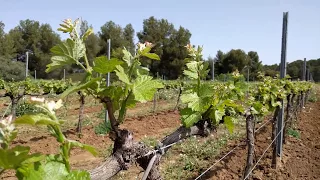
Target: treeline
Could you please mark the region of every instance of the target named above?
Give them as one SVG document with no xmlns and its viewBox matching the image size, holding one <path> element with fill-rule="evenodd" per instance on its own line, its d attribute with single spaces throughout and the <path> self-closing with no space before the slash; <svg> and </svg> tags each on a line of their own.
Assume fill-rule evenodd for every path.
<svg viewBox="0 0 320 180">
<path fill-rule="evenodd" d="M 289 74 L 290 75 L 292 79 L 297 80 L 302 78 L 303 64 L 303 60 L 297 60 L 290 63 L 287 63 L 287 74 Z M 320 58 L 316 59 L 312 59 L 307 61 L 307 68 L 311 74 L 314 81 L 319 82 L 320 82 Z M 270 76 L 274 76 L 278 74 L 279 74 L 280 66 L 280 64 L 275 64 L 271 65 L 264 65 L 263 69 L 266 75 Z"/>
<path fill-rule="evenodd" d="M 247 73 L 249 68 L 249 78 L 251 81 L 256 79 L 258 72 L 263 70 L 263 66 L 261 61 L 260 60 L 258 53 L 254 51 L 249 51 L 247 54 L 244 50 L 238 49 L 233 49 L 228 52 L 225 53 L 219 50 L 214 58 L 210 57 L 209 56 L 208 61 L 210 65 L 210 69 L 213 69 L 212 68 L 213 62 L 214 60 L 214 71 L 215 77 L 219 77 L 220 74 L 227 74 L 232 72 L 238 69 L 240 73 L 244 74 L 247 79 Z M 208 77 L 206 77 L 212 79 L 212 71 L 210 70 Z"/>
<path fill-rule="evenodd" d="M 157 19 L 153 16 L 144 20 L 142 31 L 136 33 L 130 23 L 123 27 L 110 20 L 102 25 L 99 30 L 95 30 L 96 33 L 90 35 L 86 41 L 87 53 L 90 64 L 95 57 L 107 54 L 108 45 L 106 40 L 111 39 L 111 57 L 122 57 L 122 47 L 127 48 L 130 52 L 134 53 L 135 46 L 134 37 L 138 37 L 139 42 L 143 42 L 147 41 L 155 44 L 152 50 L 160 56 L 161 61 L 151 61 L 147 59 L 143 60 L 143 65 L 150 68 L 150 73 L 156 77 L 168 79 L 176 79 L 182 76 L 182 73 L 185 67 L 185 59 L 188 54 L 184 46 L 190 42 L 191 32 L 182 26 L 176 27 L 166 19 Z M 63 70 L 57 70 L 49 74 L 45 72 L 46 66 L 50 61 L 51 54 L 50 49 L 55 45 L 61 42 L 61 38 L 49 24 L 41 24 L 37 21 L 28 19 L 22 21 L 7 33 L 4 32 L 5 24 L 0 21 L 0 77 L 6 80 L 20 80 L 25 78 L 25 70 L 26 52 L 29 52 L 29 74 L 32 78 L 36 74 L 37 78 L 46 79 L 61 79 L 64 73 Z M 214 60 L 215 77 L 219 75 L 229 73 L 237 69 L 246 76 L 248 68 L 250 73 L 250 80 L 255 80 L 258 71 L 265 71 L 267 75 L 275 76 L 279 69 L 278 65 L 267 66 L 263 66 L 261 61 L 257 52 L 253 51 L 246 52 L 240 49 L 233 49 L 227 52 L 218 51 L 215 57 L 202 58 L 208 61 L 210 68 Z M 301 74 L 302 68 L 302 61 L 296 61 L 289 64 L 288 68 L 288 72 L 292 77 L 297 78 Z M 320 59 L 307 61 L 314 79 L 320 81 Z M 65 66 L 66 75 L 82 72 L 75 66 Z M 91 25 L 85 20 L 81 22 L 80 34 L 84 33 Z M 212 72 L 210 72 L 206 79 L 211 79 Z"/>
<path fill-rule="evenodd" d="M 254 51 L 250 51 L 246 54 L 243 50 L 239 49 L 233 49 L 226 53 L 219 50 L 214 58 L 210 57 L 207 59 L 210 64 L 210 70 L 212 66 L 212 61 L 214 61 L 214 71 L 215 77 L 221 77 L 222 74 L 230 73 L 237 69 L 247 78 L 248 72 L 249 67 L 249 77 L 250 81 L 254 81 L 257 77 L 257 73 L 260 71 L 264 72 L 268 76 L 274 77 L 280 74 L 280 64 L 266 65 L 262 65 L 258 53 Z M 303 60 L 297 60 L 287 64 L 287 73 L 293 80 L 297 80 L 302 78 L 303 64 Z M 307 61 L 307 68 L 312 75 L 313 80 L 319 82 L 320 80 L 320 58 L 318 59 L 312 59 Z M 212 72 L 211 70 L 207 78 L 211 80 Z"/>
</svg>

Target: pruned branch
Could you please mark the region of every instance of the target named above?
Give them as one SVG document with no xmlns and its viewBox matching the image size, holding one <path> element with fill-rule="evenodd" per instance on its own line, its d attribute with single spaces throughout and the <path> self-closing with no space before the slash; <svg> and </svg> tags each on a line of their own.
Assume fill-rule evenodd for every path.
<svg viewBox="0 0 320 180">
<path fill-rule="evenodd" d="M 104 163 L 94 169 L 90 171 L 91 179 L 94 180 L 108 179 L 112 177 L 122 170 L 127 170 L 131 162 L 137 162 L 145 171 L 149 162 L 154 155 L 148 147 L 144 143 L 140 142 L 134 142 L 132 133 L 127 130 L 123 129 L 118 131 L 120 135 L 115 142 L 114 150 L 112 156 L 107 159 Z M 195 125 L 189 128 L 181 126 L 176 130 L 172 133 L 161 140 L 161 143 L 155 148 L 158 150 L 156 154 L 156 159 L 153 166 L 148 175 L 148 180 L 160 180 L 161 178 L 159 167 L 159 163 L 162 156 L 165 153 L 172 147 L 161 148 L 163 147 L 180 141 L 194 135 L 198 135 L 205 136 L 209 134 L 215 127 L 211 127 L 210 123 L 205 120 L 201 120 Z"/>
</svg>

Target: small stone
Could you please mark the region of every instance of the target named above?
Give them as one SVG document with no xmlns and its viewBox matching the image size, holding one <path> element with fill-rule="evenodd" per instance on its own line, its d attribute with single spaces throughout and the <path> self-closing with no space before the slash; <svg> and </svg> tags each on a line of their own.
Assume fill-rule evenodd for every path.
<svg viewBox="0 0 320 180">
<path fill-rule="evenodd" d="M 255 172 L 252 176 L 253 179 L 256 180 L 262 180 L 263 174 L 261 171 L 256 171 L 258 172 Z"/>
<path fill-rule="evenodd" d="M 270 177 L 272 176 L 272 173 L 269 173 L 265 176 Z"/>
<path fill-rule="evenodd" d="M 297 154 L 297 157 L 300 158 L 302 157 L 302 154 Z"/>
</svg>

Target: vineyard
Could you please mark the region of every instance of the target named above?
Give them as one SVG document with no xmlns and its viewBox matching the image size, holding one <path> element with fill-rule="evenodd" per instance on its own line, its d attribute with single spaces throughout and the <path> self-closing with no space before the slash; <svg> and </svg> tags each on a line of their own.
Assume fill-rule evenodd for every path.
<svg viewBox="0 0 320 180">
<path fill-rule="evenodd" d="M 112 178 L 125 179 L 134 179 L 139 178 L 152 180 L 159 179 L 260 179 L 263 168 L 266 173 L 273 169 L 276 173 L 283 160 L 281 154 L 286 152 L 286 146 L 282 150 L 282 145 L 292 141 L 291 136 L 298 136 L 299 119 L 309 106 L 308 101 L 316 98 L 317 85 L 308 81 L 291 81 L 289 77 L 270 77 L 260 73 L 257 81 L 253 83 L 245 82 L 243 76 L 236 70 L 226 82 L 213 81 L 204 81 L 209 72 L 208 63 L 202 61 L 202 48 L 186 45 L 189 55 L 183 74 L 187 80 L 166 81 L 155 79 L 148 74 L 149 69 L 141 65 L 144 58 L 159 61 L 159 56 L 151 51 L 152 43 L 138 44 L 137 52 L 134 56 L 124 48 L 122 59 L 113 58 L 109 60 L 104 56 L 96 57 L 92 66 L 88 63 L 84 41 L 92 32 L 92 28 L 80 37 L 77 31 L 78 21 L 66 20 L 59 30 L 71 35 L 66 41 L 52 48 L 51 63 L 47 65 L 47 73 L 69 64 L 78 65 L 87 74 L 81 82 L 50 80 L 27 80 L 16 82 L 7 82 L 0 79 L 0 112 L 4 115 L 0 125 L 1 161 L 0 159 L 1 176 L 7 179 L 108 179 Z M 115 74 L 118 80 L 107 86 L 105 76 L 109 73 Z M 106 110 L 109 114 L 105 122 Z M 271 162 L 264 161 L 267 157 Z M 219 165 L 222 161 L 226 166 Z M 233 165 L 233 169 L 226 168 Z M 270 178 L 277 173 L 270 174 Z"/>
</svg>

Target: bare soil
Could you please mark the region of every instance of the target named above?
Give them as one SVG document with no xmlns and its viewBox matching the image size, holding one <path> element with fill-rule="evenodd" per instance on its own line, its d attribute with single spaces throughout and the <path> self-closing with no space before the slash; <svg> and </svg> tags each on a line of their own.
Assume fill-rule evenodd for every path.
<svg viewBox="0 0 320 180">
<path fill-rule="evenodd" d="M 172 131 L 177 128 L 180 124 L 179 115 L 179 111 L 168 111 L 164 112 L 155 113 L 154 115 L 144 116 L 136 118 L 127 118 L 120 128 L 126 128 L 132 131 L 136 140 L 140 140 L 145 137 L 150 137 L 161 138 L 164 134 Z M 58 153 L 59 149 L 58 150 L 59 145 L 53 137 L 48 134 L 39 134 L 33 137 L 23 134 L 19 134 L 15 141 L 13 142 L 13 146 L 18 145 L 26 146 L 30 146 L 32 153 L 38 152 L 48 154 Z M 94 131 L 94 126 L 83 126 L 82 132 L 83 136 L 79 138 L 74 128 L 66 131 L 65 134 L 67 138 L 78 141 L 82 143 L 88 144 L 93 146 L 103 154 L 108 150 L 112 144 L 112 142 L 107 135 L 104 136 L 100 135 L 96 135 Z M 73 149 L 71 152 L 71 164 L 74 169 L 91 169 L 93 168 L 103 161 L 104 157 L 95 157 L 89 153 L 80 149 Z M 1 178 L 8 179 L 14 179 L 14 172 L 10 172 L 4 174 Z"/>
<path fill-rule="evenodd" d="M 266 180 L 264 179 L 281 180 L 291 179 L 298 180 L 311 180 L 320 179 L 320 102 L 307 104 L 298 117 L 297 126 L 300 133 L 300 140 L 294 137 L 288 136 L 286 144 L 283 147 L 283 154 L 282 159 L 278 158 L 277 169 L 271 169 L 272 148 L 269 148 L 267 152 L 255 168 L 251 177 L 256 180 Z M 243 174 L 246 163 L 247 152 L 246 145 L 241 145 L 234 152 L 211 169 L 202 179 L 222 180 L 239 179 L 243 178 Z M 272 141 L 271 136 L 271 122 L 269 125 L 262 129 L 256 137 L 255 148 L 255 164 Z M 235 141 L 228 149 L 217 158 L 217 160 L 239 143 L 239 141 Z"/>
<path fill-rule="evenodd" d="M 293 137 L 288 137 L 283 149 L 283 158 L 279 160 L 277 169 L 271 169 L 271 162 L 272 152 L 271 147 L 264 156 L 253 172 L 253 179 L 320 179 L 320 102 L 307 104 L 300 114 L 297 124 L 298 130 L 301 134 L 301 138 L 297 139 Z M 125 123 L 120 126 L 133 131 L 136 140 L 140 140 L 148 135 L 159 139 L 176 128 L 180 125 L 179 114 L 177 111 L 167 111 L 151 115 L 134 118 L 127 118 Z M 210 170 L 202 179 L 240 179 L 245 167 L 247 151 L 245 145 L 240 146 L 226 158 Z M 22 145 L 31 147 L 31 152 L 39 152 L 47 154 L 58 152 L 58 144 L 54 138 L 47 134 L 39 133 L 31 137 L 26 134 L 19 134 L 18 138 L 15 140 L 14 145 Z M 83 127 L 83 136 L 79 139 L 74 129 L 68 129 L 65 133 L 68 138 L 92 145 L 98 149 L 103 154 L 110 147 L 112 143 L 108 137 L 94 134 L 94 125 Z M 90 169 L 96 166 L 103 161 L 103 157 L 95 157 L 88 153 L 79 149 L 74 149 L 71 153 L 71 161 L 73 169 Z M 271 142 L 271 123 L 261 129 L 256 138 L 256 161 L 266 148 Z M 232 141 L 220 156 L 215 158 L 217 160 L 240 142 L 238 141 Z M 2 178 L 7 179 L 15 179 L 13 171 L 4 174 Z M 132 170 L 136 173 L 140 172 L 137 170 Z M 145 105 L 140 108 L 147 108 Z M 96 109 L 91 111 L 97 111 Z"/>
</svg>

